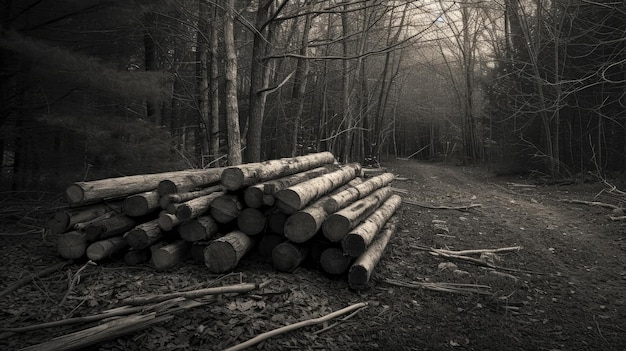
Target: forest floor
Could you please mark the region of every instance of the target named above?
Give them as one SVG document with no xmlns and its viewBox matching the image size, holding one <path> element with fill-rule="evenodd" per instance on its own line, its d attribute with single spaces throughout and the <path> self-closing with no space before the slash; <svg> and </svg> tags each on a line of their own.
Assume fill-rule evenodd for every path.
<svg viewBox="0 0 626 351">
<path fill-rule="evenodd" d="M 399 177 L 392 185 L 401 191 L 405 202 L 399 212 L 399 225 L 365 291 L 350 290 L 345 276 L 330 277 L 312 269 L 299 268 L 293 273 L 275 273 L 270 264 L 254 254 L 247 255 L 231 275 L 213 276 L 201 265 L 186 264 L 167 272 L 155 272 L 148 264 L 130 267 L 114 259 L 94 265 L 79 262 L 40 278 L 0 299 L 0 343 L 0 349 L 12 350 L 35 344 L 93 325 L 86 323 L 14 333 L 5 329 L 93 314 L 121 306 L 123 298 L 148 293 L 154 294 L 241 282 L 270 283 L 248 294 L 228 295 L 173 315 L 172 319 L 104 343 L 89 349 L 110 350 L 220 350 L 240 343 L 269 330 L 308 319 L 317 318 L 362 301 L 369 305 L 348 316 L 275 336 L 249 349 L 265 350 L 626 350 L 626 221 L 611 221 L 611 209 L 568 202 L 563 200 L 597 201 L 618 204 L 601 181 L 583 182 L 557 186 L 536 185 L 529 177 L 496 177 L 480 169 L 448 165 L 398 161 L 384 166 Z M 54 237 L 45 236 L 35 223 L 51 207 L 43 204 L 45 197 L 16 209 L 16 202 L 2 202 L 3 212 L 0 231 L 1 261 L 0 289 L 58 262 Z M 439 258 L 423 248 L 439 248 L 451 250 L 491 249 L 518 246 L 520 250 L 488 256 L 495 269 L 467 261 Z M 446 283 L 475 284 L 462 287 L 462 293 L 437 290 Z M 435 231 L 434 220 L 448 227 L 448 232 Z M 479 205 L 462 210 L 433 207 L 464 207 Z"/>
</svg>

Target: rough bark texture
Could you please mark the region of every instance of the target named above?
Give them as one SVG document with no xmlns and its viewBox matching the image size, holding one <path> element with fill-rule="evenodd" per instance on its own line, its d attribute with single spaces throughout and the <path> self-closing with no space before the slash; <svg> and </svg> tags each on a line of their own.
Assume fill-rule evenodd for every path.
<svg viewBox="0 0 626 351">
<path fill-rule="evenodd" d="M 79 223 L 87 222 L 112 212 L 119 212 L 119 203 L 102 203 L 78 208 L 61 210 L 56 212 L 47 220 L 46 225 L 47 230 L 52 234 L 60 234 L 75 228 L 74 227 Z"/>
<path fill-rule="evenodd" d="M 356 200 L 361 199 L 378 189 L 388 185 L 394 179 L 394 175 L 391 173 L 386 173 L 369 179 L 368 179 L 361 184 L 355 186 L 347 189 L 341 192 L 328 197 L 323 205 L 325 209 L 328 213 L 334 213 L 345 207 Z"/>
<path fill-rule="evenodd" d="M 106 239 L 95 242 L 89 245 L 86 250 L 86 254 L 89 259 L 95 261 L 101 260 L 121 251 L 125 249 L 128 245 L 126 240 L 122 237 L 113 237 Z"/>
<path fill-rule="evenodd" d="M 237 225 L 240 230 L 248 235 L 256 235 L 261 234 L 265 230 L 269 213 L 253 208 L 247 208 L 242 210 L 239 214 L 237 218 Z"/>
<path fill-rule="evenodd" d="M 353 257 L 357 257 L 363 254 L 371 243 L 377 234 L 385 224 L 394 214 L 401 204 L 401 198 L 397 195 L 391 195 L 377 210 L 346 235 L 342 241 L 342 247 L 345 253 L 346 253 Z"/>
<path fill-rule="evenodd" d="M 220 185 L 214 185 L 194 191 L 177 193 L 174 193 L 167 195 L 169 202 L 175 203 L 179 203 L 187 201 L 202 196 L 208 195 L 217 192 L 224 192 L 225 189 Z"/>
<path fill-rule="evenodd" d="M 339 169 L 339 165 L 334 164 L 331 164 L 315 168 L 310 170 L 298 173 L 288 176 L 277 179 L 264 182 L 260 184 L 262 187 L 264 193 L 267 194 L 273 195 L 277 193 L 282 190 L 294 185 L 331 172 L 335 171 Z"/>
<path fill-rule="evenodd" d="M 344 166 L 339 170 L 311 179 L 282 190 L 274 195 L 278 200 L 276 205 L 282 211 L 286 213 L 291 214 L 303 208 L 312 201 L 330 192 L 360 175 L 361 166 L 357 163 L 354 163 Z"/>
<path fill-rule="evenodd" d="M 228 223 L 236 219 L 244 207 L 238 195 L 234 194 L 227 194 L 216 197 L 210 204 L 210 212 L 212 217 L 219 223 Z"/>
<path fill-rule="evenodd" d="M 162 247 L 156 250 L 152 254 L 152 262 L 156 269 L 161 270 L 172 268 L 188 256 L 190 252 L 191 243 L 184 240 L 179 240 L 173 243 Z"/>
<path fill-rule="evenodd" d="M 88 241 L 92 242 L 123 234 L 137 225 L 137 220 L 121 214 L 93 222 L 91 222 L 85 229 L 86 236 Z"/>
<path fill-rule="evenodd" d="M 135 217 L 142 216 L 155 211 L 161 207 L 159 202 L 160 198 L 158 191 L 154 190 L 152 191 L 145 192 L 138 194 L 132 195 L 123 200 L 122 207 L 123 213 L 129 216 Z"/>
<path fill-rule="evenodd" d="M 319 199 L 303 209 L 293 214 L 287 218 L 284 227 L 284 233 L 287 238 L 292 241 L 298 243 L 304 242 L 310 239 L 320 230 L 325 219 L 328 217 L 329 213 L 325 209 L 324 205 L 329 197 L 349 189 L 362 183 L 361 178 L 355 178 L 347 184 L 337 189 L 332 193 Z"/>
<path fill-rule="evenodd" d="M 375 211 L 392 193 L 391 187 L 385 187 L 378 190 L 364 198 L 355 202 L 349 206 L 328 216 L 322 226 L 325 237 L 334 242 L 340 241 L 346 236 L 348 232 L 361 222 L 365 218 Z"/>
<path fill-rule="evenodd" d="M 349 266 L 352 261 L 352 257 L 345 254 L 340 248 L 334 247 L 330 247 L 325 249 L 322 253 L 320 257 L 320 265 L 322 269 L 326 272 L 330 274 L 336 275 L 341 274 L 347 271 Z"/>
<path fill-rule="evenodd" d="M 395 231 L 395 220 L 390 220 L 382 230 L 380 235 L 372 242 L 365 253 L 358 257 L 350 268 L 348 275 L 348 281 L 351 288 L 356 289 L 365 289 L 367 286 L 372 273 L 375 267 L 379 261 L 391 237 Z"/>
<path fill-rule="evenodd" d="M 224 194 L 223 192 L 215 192 L 208 195 L 203 196 L 181 203 L 178 207 L 176 212 L 176 216 L 181 220 L 187 220 L 198 217 L 208 211 L 212 202 L 213 201 Z"/>
<path fill-rule="evenodd" d="M 286 158 L 256 163 L 251 163 L 233 167 L 226 168 L 222 174 L 221 182 L 227 189 L 232 191 L 261 182 L 302 172 L 325 164 L 329 164 L 335 162 L 334 156 L 329 152 L 322 152 L 293 158 Z"/>
<path fill-rule="evenodd" d="M 211 216 L 202 216 L 182 224 L 178 227 L 178 231 L 182 239 L 191 242 L 199 241 L 203 240 L 207 240 L 213 237 L 218 231 L 218 225 Z"/>
<path fill-rule="evenodd" d="M 159 182 L 158 187 L 158 191 L 161 196 L 178 193 L 187 192 L 194 189 L 208 187 L 215 183 L 219 182 L 224 168 L 213 168 L 209 169 L 201 169 L 185 172 L 187 173 L 179 173 L 174 176 L 169 177 Z"/>
<path fill-rule="evenodd" d="M 196 172 L 194 171 L 179 171 L 177 172 L 166 172 L 162 173 L 138 175 L 104 179 L 86 182 L 76 182 L 69 186 L 65 192 L 67 200 L 70 204 L 79 204 L 106 199 L 121 198 L 135 194 L 154 190 L 158 188 L 159 182 L 182 172 Z"/>
<path fill-rule="evenodd" d="M 305 259 L 309 251 L 309 247 L 304 245 L 300 245 L 287 241 L 285 241 L 277 245 L 272 251 L 272 262 L 275 269 L 282 272 L 293 272 Z"/>
<path fill-rule="evenodd" d="M 251 237 L 240 231 L 233 231 L 220 238 L 217 239 L 210 243 L 204 252 L 204 258 L 205 264 L 212 273 L 223 273 L 234 269 L 244 255 L 254 247 L 255 242 Z"/>
<path fill-rule="evenodd" d="M 83 256 L 85 253 L 88 243 L 86 236 L 84 233 L 77 231 L 71 231 L 60 235 L 57 241 L 57 251 L 61 257 L 68 259 L 77 259 Z"/>
<path fill-rule="evenodd" d="M 164 236 L 163 232 L 159 226 L 159 218 L 151 221 L 137 225 L 137 226 L 125 234 L 124 237 L 132 248 L 139 250 L 147 247 L 160 241 Z"/>
</svg>

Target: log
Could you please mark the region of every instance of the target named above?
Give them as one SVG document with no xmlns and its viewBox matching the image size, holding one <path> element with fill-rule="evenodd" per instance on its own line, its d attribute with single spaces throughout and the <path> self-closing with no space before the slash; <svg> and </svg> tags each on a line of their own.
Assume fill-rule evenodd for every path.
<svg viewBox="0 0 626 351">
<path fill-rule="evenodd" d="M 160 197 L 159 193 L 155 190 L 150 191 L 132 195 L 123 200 L 122 207 L 122 212 L 128 216 L 135 217 L 143 216 L 159 209 L 160 205 Z"/>
<path fill-rule="evenodd" d="M 85 233 L 77 231 L 71 231 L 60 235 L 57 242 L 57 251 L 61 257 L 68 259 L 78 259 L 84 255 L 88 245 L 88 242 Z"/>
<path fill-rule="evenodd" d="M 353 187 L 351 187 L 341 192 L 328 197 L 323 204 L 324 208 L 328 213 L 332 213 L 336 212 L 357 200 L 363 198 L 376 190 L 388 185 L 393 181 L 394 177 L 393 173 L 384 173 L 384 174 L 368 179 L 362 183 Z"/>
<path fill-rule="evenodd" d="M 173 243 L 162 247 L 156 250 L 152 254 L 152 262 L 156 269 L 161 270 L 165 270 L 173 267 L 186 258 L 190 253 L 191 243 L 184 240 L 179 240 Z"/>
<path fill-rule="evenodd" d="M 357 163 L 353 163 L 344 166 L 338 170 L 303 182 L 282 190 L 275 194 L 277 201 L 276 206 L 282 211 L 288 214 L 292 214 L 303 208 L 312 201 L 322 196 L 347 183 L 351 180 L 360 175 L 360 165 Z"/>
<path fill-rule="evenodd" d="M 178 229 L 181 239 L 191 242 L 206 240 L 211 239 L 218 231 L 218 225 L 211 216 L 201 216 L 197 218 L 184 223 L 179 226 Z"/>
<path fill-rule="evenodd" d="M 269 215 L 268 222 L 268 224 L 270 231 L 277 234 L 284 235 L 285 231 L 285 229 L 284 231 L 286 220 L 287 222 L 288 215 L 285 214 L 281 212 L 274 212 Z"/>
<path fill-rule="evenodd" d="M 378 209 L 355 228 L 346 235 L 342 241 L 342 247 L 344 252 L 353 257 L 357 257 L 363 254 L 376 236 L 386 223 L 394 214 L 401 204 L 401 198 L 397 195 L 391 195 Z"/>
<path fill-rule="evenodd" d="M 239 214 L 237 218 L 237 225 L 239 229 L 243 232 L 248 235 L 257 235 L 265 231 L 268 218 L 269 214 L 258 209 L 254 208 L 244 208 Z"/>
<path fill-rule="evenodd" d="M 106 199 L 119 199 L 131 195 L 157 189 L 160 181 L 173 177 L 180 173 L 195 172 L 192 170 L 188 171 L 180 171 L 138 175 L 110 178 L 85 182 L 76 182 L 72 184 L 66 189 L 65 194 L 68 202 L 73 205 L 96 201 Z"/>
<path fill-rule="evenodd" d="M 273 195 L 282 190 L 299 183 L 322 175 L 338 169 L 338 165 L 331 164 L 295 174 L 277 179 L 268 181 L 250 186 L 244 191 L 244 200 L 247 206 L 254 208 L 258 208 L 266 205 L 268 201 L 266 198 L 268 196 L 273 198 Z"/>
<path fill-rule="evenodd" d="M 198 217 L 208 211 L 209 211 L 211 203 L 217 198 L 225 194 L 222 192 L 214 192 L 210 194 L 203 196 L 181 203 L 177 209 L 176 216 L 181 220 L 187 220 Z"/>
<path fill-rule="evenodd" d="M 309 247 L 305 245 L 301 245 L 287 241 L 284 241 L 276 246 L 272 251 L 272 263 L 275 269 L 281 272 L 292 272 L 304 261 L 307 256 L 309 251 Z"/>
<path fill-rule="evenodd" d="M 330 196 L 333 196 L 362 183 L 361 178 L 355 178 L 347 184 L 337 189 L 332 193 L 317 200 L 305 208 L 289 216 L 284 225 L 284 232 L 286 237 L 293 242 L 300 243 L 304 242 L 312 238 L 320 230 L 325 219 L 329 216 L 329 212 L 327 212 L 324 205 Z"/>
<path fill-rule="evenodd" d="M 185 202 L 198 197 L 207 195 L 211 194 L 215 192 L 224 192 L 225 190 L 223 186 L 219 185 L 215 185 L 194 191 L 178 193 L 173 193 L 166 196 L 170 202 L 177 203 Z"/>
<path fill-rule="evenodd" d="M 169 231 L 173 230 L 173 228 L 184 222 L 184 221 L 179 218 L 175 215 L 162 211 L 159 215 L 158 222 L 158 226 L 164 231 Z"/>
<path fill-rule="evenodd" d="M 210 213 L 213 218 L 219 223 L 228 223 L 232 221 L 237 218 L 239 214 L 244 208 L 243 204 L 238 195 L 234 194 L 227 194 L 225 195 L 221 195 L 215 198 L 210 204 Z"/>
<path fill-rule="evenodd" d="M 333 242 L 337 242 L 341 240 L 346 236 L 348 232 L 376 210 L 385 200 L 391 196 L 392 192 L 392 188 L 388 186 L 378 190 L 362 199 L 357 201 L 343 209 L 328 216 L 322 225 L 324 236 Z"/>
<path fill-rule="evenodd" d="M 260 240 L 257 248 L 258 252 L 262 257 L 271 259 L 273 250 L 276 246 L 285 241 L 285 237 L 282 235 L 274 233 L 265 233 Z"/>
<path fill-rule="evenodd" d="M 234 269 L 244 255 L 254 248 L 255 241 L 253 238 L 240 231 L 235 230 L 211 242 L 204 251 L 204 258 L 205 264 L 212 273 L 223 273 Z"/>
<path fill-rule="evenodd" d="M 351 256 L 345 254 L 340 248 L 336 247 L 329 247 L 324 250 L 321 254 L 320 259 L 320 265 L 323 270 L 327 273 L 334 275 L 342 274 L 347 271 L 353 259 Z"/>
<path fill-rule="evenodd" d="M 113 212 L 119 212 L 120 208 L 120 204 L 116 202 L 111 203 L 103 203 L 80 207 L 81 208 L 71 208 L 58 211 L 53 214 L 46 222 L 46 227 L 49 233 L 54 234 L 60 234 L 74 229 L 77 224 L 90 221 L 109 214 Z"/>
<path fill-rule="evenodd" d="M 127 265 L 131 265 L 131 266 L 140 264 L 149 261 L 151 256 L 149 248 L 142 249 L 138 250 L 131 248 L 125 253 L 124 257 L 124 261 Z"/>
<path fill-rule="evenodd" d="M 128 245 L 126 241 L 123 237 L 113 237 L 106 239 L 95 242 L 89 245 L 86 250 L 86 254 L 89 259 L 95 261 L 101 260 L 121 251 L 127 247 Z"/>
<path fill-rule="evenodd" d="M 261 182 L 286 176 L 312 169 L 327 164 L 334 163 L 335 159 L 331 152 L 322 152 L 291 158 L 286 158 L 256 163 L 252 163 L 226 168 L 223 172 L 221 178 L 221 182 L 228 190 L 233 191 Z"/>
<path fill-rule="evenodd" d="M 371 244 L 368 248 L 365 253 L 358 257 L 349 269 L 348 280 L 350 287 L 354 289 L 365 289 L 367 286 L 372 273 L 375 267 L 379 261 L 391 237 L 394 233 L 396 228 L 395 224 L 395 220 L 392 219 L 384 226 L 380 234 Z"/>
<path fill-rule="evenodd" d="M 123 214 L 118 214 L 118 215 L 91 222 L 85 229 L 86 236 L 88 241 L 93 242 L 123 234 L 137 225 L 137 221 Z"/>
<path fill-rule="evenodd" d="M 159 225 L 159 219 L 156 219 L 137 225 L 123 236 L 126 240 L 129 246 L 137 250 L 143 249 L 148 247 L 160 241 L 164 237 L 164 233 L 161 229 Z"/>
<path fill-rule="evenodd" d="M 186 172 L 181 172 L 161 180 L 158 184 L 157 188 L 160 195 L 163 196 L 176 193 L 186 192 L 194 189 L 208 187 L 215 183 L 219 182 L 224 168 L 213 168 L 209 169 L 198 169 Z"/>
<path fill-rule="evenodd" d="M 206 248 L 210 243 L 210 241 L 206 240 L 204 241 L 199 241 L 193 242 L 191 247 L 190 250 L 190 255 L 193 260 L 197 263 L 202 263 L 200 264 L 205 265 L 204 256 L 204 252 Z"/>
</svg>

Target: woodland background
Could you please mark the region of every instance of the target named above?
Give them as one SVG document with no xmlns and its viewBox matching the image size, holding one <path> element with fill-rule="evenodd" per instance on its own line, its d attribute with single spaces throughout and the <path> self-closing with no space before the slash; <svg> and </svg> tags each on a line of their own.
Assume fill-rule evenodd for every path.
<svg viewBox="0 0 626 351">
<path fill-rule="evenodd" d="M 341 162 L 357 161 L 367 165 L 398 157 L 486 165 L 498 173 L 534 172 L 555 180 L 589 171 L 623 171 L 626 167 L 626 4 L 621 0 L 464 0 L 389 1 L 385 0 L 120 0 L 1 0 L 0 11 L 0 154 L 2 158 L 1 189 L 58 189 L 74 181 L 196 167 L 210 167 L 279 158 L 319 151 L 332 151 Z"/>
</svg>

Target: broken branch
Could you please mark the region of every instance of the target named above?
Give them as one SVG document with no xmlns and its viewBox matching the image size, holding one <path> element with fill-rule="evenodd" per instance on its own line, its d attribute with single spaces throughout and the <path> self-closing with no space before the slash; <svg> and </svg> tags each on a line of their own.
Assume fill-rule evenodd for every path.
<svg viewBox="0 0 626 351">
<path fill-rule="evenodd" d="M 473 208 L 482 207 L 482 204 L 471 204 L 463 206 L 456 206 L 434 205 L 430 205 L 418 202 L 413 200 L 407 199 L 403 199 L 403 203 L 416 206 L 432 209 L 447 209 L 452 210 L 467 211 Z"/>
</svg>

